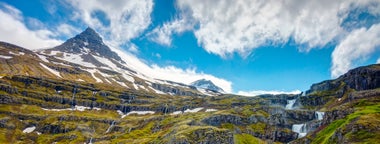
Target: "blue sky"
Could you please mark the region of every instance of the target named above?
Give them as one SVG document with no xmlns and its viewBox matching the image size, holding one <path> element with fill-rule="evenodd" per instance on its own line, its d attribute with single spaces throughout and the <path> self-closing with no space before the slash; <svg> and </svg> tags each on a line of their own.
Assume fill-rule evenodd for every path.
<svg viewBox="0 0 380 144">
<path fill-rule="evenodd" d="M 89 1 L 77 1 L 71 0 L 55 1 L 33 0 L 26 1 L 18 0 L 1 0 L 0 5 L 0 18 L 4 21 L 0 22 L 0 40 L 17 44 L 32 49 L 51 47 L 60 43 L 77 34 L 89 26 L 99 32 L 108 44 L 121 50 L 137 59 L 144 65 L 159 74 L 155 77 L 188 83 L 201 77 L 209 78 L 228 92 L 249 95 L 259 93 L 292 92 L 296 90 L 306 91 L 311 84 L 339 76 L 351 68 L 380 62 L 380 0 L 357 1 L 343 0 L 330 1 L 316 0 L 301 2 L 295 0 L 279 1 L 243 0 L 239 1 L 167 0 L 163 1 L 153 0 L 126 1 L 118 0 L 110 2 L 105 0 Z"/>
</svg>

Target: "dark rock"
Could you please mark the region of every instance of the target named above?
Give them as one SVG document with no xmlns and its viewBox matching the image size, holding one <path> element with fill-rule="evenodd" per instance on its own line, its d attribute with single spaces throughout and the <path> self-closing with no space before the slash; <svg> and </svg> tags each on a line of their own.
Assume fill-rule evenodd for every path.
<svg viewBox="0 0 380 144">
<path fill-rule="evenodd" d="M 244 122 L 242 117 L 234 115 L 215 115 L 210 117 L 209 117 L 202 120 L 202 122 L 203 122 L 209 125 L 215 126 L 219 126 L 223 123 L 230 123 L 236 125 L 242 125 Z"/>
</svg>

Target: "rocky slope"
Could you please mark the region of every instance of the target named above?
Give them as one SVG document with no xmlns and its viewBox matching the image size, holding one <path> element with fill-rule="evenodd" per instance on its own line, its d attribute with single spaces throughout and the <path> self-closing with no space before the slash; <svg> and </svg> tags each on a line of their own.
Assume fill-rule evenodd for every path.
<svg viewBox="0 0 380 144">
<path fill-rule="evenodd" d="M 200 90 L 196 87 L 174 82 L 149 78 L 128 67 L 128 62 L 118 58 L 92 29 L 87 30 L 61 45 L 51 49 L 35 52 L 7 43 L 0 43 L 0 143 L 140 143 L 286 143 L 377 143 L 380 139 L 380 88 L 380 65 L 371 65 L 354 69 L 334 80 L 330 80 L 315 84 L 304 94 L 292 95 L 264 95 L 253 97 L 246 97 L 221 93 L 218 89 L 208 88 L 213 92 Z M 209 97 L 210 94 L 219 95 Z"/>
</svg>

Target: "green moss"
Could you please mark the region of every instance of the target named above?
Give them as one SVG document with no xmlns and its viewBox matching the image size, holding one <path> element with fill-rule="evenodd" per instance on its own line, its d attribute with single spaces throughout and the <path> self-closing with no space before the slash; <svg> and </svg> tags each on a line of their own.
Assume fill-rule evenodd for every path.
<svg viewBox="0 0 380 144">
<path fill-rule="evenodd" d="M 223 123 L 222 125 L 221 123 L 221 128 L 232 130 L 234 129 L 234 125 L 230 123 Z"/>
<path fill-rule="evenodd" d="M 241 134 L 235 134 L 234 137 L 234 143 L 239 144 L 264 144 L 265 142 L 260 139 L 248 134 L 244 134 L 245 133 Z"/>
<path fill-rule="evenodd" d="M 257 132 L 263 134 L 265 133 L 266 125 L 267 124 L 263 123 L 259 122 L 260 123 L 257 123 L 249 125 L 249 128 L 253 130 L 255 132 Z"/>
<path fill-rule="evenodd" d="M 321 131 L 318 133 L 316 137 L 312 143 L 318 144 L 321 143 L 328 143 L 331 136 L 335 133 L 337 129 L 342 128 L 353 120 L 359 117 L 360 116 L 375 113 L 379 113 L 380 111 L 380 104 L 375 104 L 377 105 L 372 105 L 368 106 L 358 107 L 356 111 L 353 113 L 347 116 L 346 118 L 337 120 L 334 121 Z"/>
</svg>

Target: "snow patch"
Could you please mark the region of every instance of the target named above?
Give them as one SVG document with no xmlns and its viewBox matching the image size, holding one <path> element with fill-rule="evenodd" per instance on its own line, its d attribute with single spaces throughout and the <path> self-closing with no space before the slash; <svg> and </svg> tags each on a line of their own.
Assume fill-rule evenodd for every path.
<svg viewBox="0 0 380 144">
<path fill-rule="evenodd" d="M 131 76 L 127 74 L 122 73 L 122 77 L 129 81 L 133 83 L 135 82 L 135 79 Z"/>
<path fill-rule="evenodd" d="M 137 91 L 139 88 L 134 82 L 133 84 L 134 87 Z"/>
<path fill-rule="evenodd" d="M 115 82 L 124 87 L 129 88 L 124 82 L 120 82 L 116 80 L 114 80 Z"/>
<path fill-rule="evenodd" d="M 215 96 L 211 94 L 204 89 L 202 88 L 197 88 L 198 91 L 205 95 L 210 96 Z"/>
<path fill-rule="evenodd" d="M 122 117 L 120 118 L 124 118 L 126 115 L 123 114 L 125 113 L 121 112 L 123 111 L 117 110 L 117 113 Z"/>
<path fill-rule="evenodd" d="M 52 61 L 53 64 L 66 66 L 71 67 L 71 65 L 69 65 L 62 63 Z"/>
<path fill-rule="evenodd" d="M 91 73 L 92 77 L 96 80 L 97 83 L 103 83 L 103 81 L 95 76 L 95 73 L 98 71 L 95 69 L 87 69 L 87 71 Z"/>
<path fill-rule="evenodd" d="M 131 111 L 126 114 L 125 115 L 122 111 L 118 110 L 117 109 L 117 113 L 122 116 L 121 117 L 121 118 L 125 118 L 124 117 L 132 114 L 143 115 L 149 114 L 153 114 L 156 112 L 152 111 Z"/>
<path fill-rule="evenodd" d="M 184 112 L 180 111 L 175 111 L 169 115 L 175 115 L 182 114 Z"/>
<path fill-rule="evenodd" d="M 87 54 L 91 52 L 91 50 L 86 47 L 83 47 L 83 51 L 82 52 Z"/>
<path fill-rule="evenodd" d="M 46 56 L 38 54 L 36 55 L 43 61 L 47 63 L 49 63 L 49 62 L 46 57 Z"/>
<path fill-rule="evenodd" d="M 30 127 L 28 127 L 23 130 L 23 133 L 31 133 L 32 132 L 37 128 L 34 126 Z"/>
<path fill-rule="evenodd" d="M 22 52 L 14 53 L 11 51 L 9 51 L 9 54 L 20 56 L 24 55 L 26 53 Z"/>
<path fill-rule="evenodd" d="M 14 57 L 10 56 L 8 56 L 0 55 L 0 58 L 6 59 L 10 59 Z"/>
<path fill-rule="evenodd" d="M 167 94 L 159 90 L 154 89 L 153 87 L 149 86 L 149 88 L 153 90 L 154 91 L 156 92 L 154 93 L 161 94 Z"/>
<path fill-rule="evenodd" d="M 92 107 L 79 106 L 77 105 L 73 108 L 58 109 L 50 109 L 42 108 L 42 110 L 49 111 L 77 111 L 75 110 L 80 111 L 91 110 L 91 108 Z M 101 108 L 95 107 L 92 108 L 92 109 L 97 110 L 101 110 Z"/>
<path fill-rule="evenodd" d="M 57 76 L 58 77 L 63 78 L 61 77 L 59 72 L 53 69 L 52 69 L 45 65 L 41 63 L 39 64 L 50 72 Z"/>
<path fill-rule="evenodd" d="M 153 114 L 156 112 L 152 111 L 131 111 L 125 115 L 127 115 L 127 116 L 132 114 L 143 115 L 149 114 Z"/>
<path fill-rule="evenodd" d="M 206 112 L 214 112 L 219 110 L 216 109 L 206 109 L 205 113 Z"/>
<path fill-rule="evenodd" d="M 186 113 L 194 113 L 198 112 L 204 108 L 202 107 L 198 108 L 192 109 L 187 109 L 183 112 Z"/>
<path fill-rule="evenodd" d="M 69 53 L 64 53 L 63 56 L 63 58 L 59 57 L 55 57 L 58 59 L 67 61 L 73 63 L 88 67 L 97 67 L 91 63 L 87 62 L 85 62 L 81 56 L 82 55 Z"/>
</svg>

